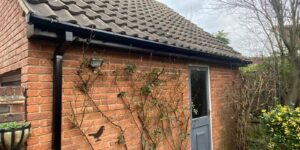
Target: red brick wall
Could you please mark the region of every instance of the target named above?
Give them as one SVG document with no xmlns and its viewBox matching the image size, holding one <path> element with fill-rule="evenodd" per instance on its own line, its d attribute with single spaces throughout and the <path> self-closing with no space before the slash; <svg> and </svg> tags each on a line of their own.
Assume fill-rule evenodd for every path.
<svg viewBox="0 0 300 150">
<path fill-rule="evenodd" d="M 28 57 L 25 59 L 21 77 L 22 85 L 27 88 L 27 97 L 26 101 L 27 105 L 27 113 L 26 115 L 27 121 L 31 122 L 32 128 L 32 133 L 27 143 L 28 145 L 28 150 L 32 150 L 51 149 L 51 139 L 52 111 L 51 112 L 52 106 L 52 62 L 53 52 L 56 45 L 45 45 L 38 42 L 36 43 L 30 43 L 28 47 Z"/>
<path fill-rule="evenodd" d="M 27 108 L 28 112 L 27 116 L 27 120 L 31 122 L 33 129 L 32 135 L 28 141 L 28 150 L 37 149 L 51 149 L 51 145 L 52 101 L 52 61 L 51 61 L 56 44 L 37 41 L 32 41 L 29 45 L 28 58 L 23 69 L 22 82 L 28 88 L 27 95 Z M 74 85 L 73 81 L 77 80 L 74 74 L 80 63 L 80 58 L 82 57 L 81 46 L 73 46 L 67 50 L 64 57 L 63 74 L 63 126 L 62 137 L 63 149 L 88 149 L 89 145 L 80 134 L 79 130 L 72 128 L 68 118 L 70 110 L 70 105 L 69 101 L 79 98 L 74 96 Z M 155 58 L 151 59 L 149 55 L 136 55 L 126 52 L 114 52 L 113 50 L 105 48 L 90 49 L 90 55 L 98 56 L 104 59 L 104 65 L 101 67 L 107 72 L 112 71 L 119 67 L 123 67 L 127 64 L 133 63 L 143 68 L 148 69 L 151 67 L 172 66 L 182 70 L 185 80 L 186 88 L 184 91 L 187 105 L 189 101 L 188 96 L 188 64 L 206 64 L 199 62 L 191 62 L 187 60 L 176 59 L 175 63 L 170 63 L 170 57 Z M 214 148 L 217 150 L 222 149 L 223 139 L 222 131 L 225 129 L 224 122 L 226 122 L 222 117 L 222 107 L 226 107 L 226 98 L 223 91 L 230 86 L 235 77 L 236 70 L 227 66 L 211 65 L 210 64 L 212 109 L 212 116 Z M 128 114 L 124 109 L 122 103 L 117 98 L 117 91 L 110 83 L 111 78 L 106 78 L 95 91 L 103 91 L 93 95 L 99 103 L 99 107 L 104 110 L 107 115 L 113 117 L 116 123 L 126 126 L 128 130 L 125 135 L 129 149 L 139 149 L 139 140 L 137 137 L 137 132 Z M 86 127 L 93 125 L 86 133 L 96 132 L 101 125 L 105 125 L 106 128 L 100 142 L 94 142 L 94 139 L 88 138 L 93 144 L 96 149 L 118 149 L 122 147 L 116 145 L 117 130 L 105 121 L 96 114 L 89 114 L 83 126 Z"/>
<path fill-rule="evenodd" d="M 26 26 L 25 19 L 23 15 L 23 11 L 19 5 L 18 0 L 1 0 L 0 3 L 0 75 L 20 69 L 22 66 L 23 61 L 26 56 L 27 45 L 28 41 L 26 37 Z M 0 116 L 0 122 L 20 121 L 24 121 L 25 103 L 25 98 L 23 95 L 24 88 L 19 86 L 15 87 L 0 87 L 0 105 L 2 112 Z"/>
<path fill-rule="evenodd" d="M 0 87 L 0 123 L 6 122 L 19 121 L 23 121 L 26 119 L 24 118 L 25 112 L 25 108 L 24 104 L 25 100 L 24 93 L 24 88 L 20 87 Z"/>
<path fill-rule="evenodd" d="M 21 68 L 23 60 L 26 56 L 27 45 L 26 30 L 26 26 L 25 19 L 23 15 L 23 11 L 19 5 L 17 0 L 1 0 L 0 3 L 0 75 L 7 72 L 15 70 Z"/>
<path fill-rule="evenodd" d="M 26 25 L 25 18 L 23 15 L 23 11 L 19 5 L 18 0 L 0 0 L 0 75 L 20 69 L 23 65 L 24 60 L 27 56 L 27 52 L 28 42 L 26 34 Z M 18 87 L 0 87 L 0 105 L 1 109 L 0 118 L 0 123 L 4 122 L 19 121 L 25 121 L 25 106 L 24 87 L 16 86 Z"/>
<path fill-rule="evenodd" d="M 28 42 L 26 34 L 26 26 L 25 19 L 23 15 L 23 11 L 19 5 L 18 0 L 1 0 L 0 3 L 0 76 L 8 72 L 14 71 L 21 68 L 27 52 L 27 48 Z M 15 87 L 11 88 L 1 87 L 0 90 L 0 104 L 2 107 L 0 109 L 5 110 L 1 116 L 7 116 L 4 118 L 0 118 L 0 122 L 19 121 L 24 120 L 24 113 L 25 109 L 24 102 L 25 104 L 25 99 L 23 95 L 24 87 Z M 11 93 L 19 95 L 19 97 L 12 97 Z"/>
<path fill-rule="evenodd" d="M 230 88 L 232 87 L 234 82 L 238 76 L 238 72 L 237 68 L 232 68 L 224 66 L 211 66 L 210 69 L 210 77 L 211 95 L 212 123 L 213 145 L 214 150 L 218 150 L 231 149 L 232 140 L 231 136 L 228 132 L 233 131 L 229 128 L 234 126 L 231 125 L 232 122 L 230 114 L 231 110 L 230 105 L 229 107 L 230 102 L 227 97 L 228 92 L 230 92 Z"/>
<path fill-rule="evenodd" d="M 52 60 L 53 54 L 56 44 L 38 41 L 34 41 L 29 44 L 26 35 L 26 25 L 22 10 L 18 4 L 17 0 L 0 0 L 0 74 L 15 70 L 21 68 L 22 75 L 21 78 L 22 86 L 28 89 L 27 94 L 26 107 L 27 113 L 25 117 L 32 123 L 32 134 L 28 141 L 28 150 L 36 149 L 38 150 L 51 149 L 51 140 L 52 135 L 51 131 L 52 117 Z M 224 130 L 230 126 L 225 126 L 227 122 L 231 122 L 223 118 L 228 103 L 226 97 L 225 92 L 235 78 L 236 70 L 226 66 L 214 65 L 210 65 L 211 84 L 213 139 L 213 145 L 215 150 L 223 149 L 223 146 L 227 144 L 225 139 Z M 66 53 L 64 61 L 63 78 L 63 99 L 64 103 L 63 134 L 63 149 L 88 149 L 88 145 L 77 130 L 70 127 L 70 123 L 67 117 L 70 110 L 69 101 L 74 100 L 73 92 L 74 86 L 74 72 L 79 63 L 78 58 L 81 58 L 81 46 L 70 48 Z M 95 96 L 102 102 L 99 106 L 110 116 L 117 117 L 116 122 L 128 127 L 129 132 L 125 133 L 126 138 L 129 149 L 139 149 L 138 139 L 135 134 L 136 130 L 132 128 L 132 124 L 129 120 L 120 103 L 116 98 L 116 90 L 108 83 L 101 88 L 102 92 Z M 111 49 L 98 48 L 95 55 L 102 57 L 105 61 L 103 68 L 107 71 L 113 70 L 128 63 L 134 63 L 145 68 L 166 65 L 170 65 L 170 58 L 153 58 L 151 61 L 149 55 L 134 55 L 126 52 L 122 53 L 112 52 Z M 114 149 L 119 148 L 115 143 L 117 134 L 115 128 L 107 126 L 101 142 L 93 143 L 97 149 Z M 189 63 L 198 64 L 195 62 L 190 62 L 186 60 L 177 60 L 171 65 L 181 69 L 187 78 Z M 100 125 L 105 125 L 104 121 L 100 119 L 97 120 L 98 116 L 93 114 L 88 117 L 86 126 L 95 121 L 95 125 L 88 132 L 96 131 Z M 188 104 L 188 84 L 185 93 L 185 98 Z M 186 85 L 189 80 L 186 78 Z M 198 62 L 200 65 L 205 63 Z"/>
</svg>

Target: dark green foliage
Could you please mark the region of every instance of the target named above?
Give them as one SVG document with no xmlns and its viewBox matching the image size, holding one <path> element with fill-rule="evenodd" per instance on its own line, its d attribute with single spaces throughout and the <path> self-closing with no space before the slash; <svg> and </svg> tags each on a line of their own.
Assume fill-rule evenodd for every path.
<svg viewBox="0 0 300 150">
<path fill-rule="evenodd" d="M 256 81 L 262 78 L 264 78 L 269 81 L 270 86 L 269 90 L 265 92 L 265 94 L 269 94 L 271 96 L 263 95 L 256 95 L 259 97 L 263 99 L 271 101 L 278 100 L 279 100 L 281 104 L 285 104 L 289 105 L 290 103 L 285 99 L 288 99 L 289 90 L 289 86 L 294 82 L 292 79 L 293 71 L 292 67 L 290 63 L 284 59 L 280 59 L 275 57 L 269 57 L 263 58 L 262 56 L 260 63 L 256 64 L 248 65 L 250 66 L 240 68 L 241 73 L 242 77 L 248 80 L 251 80 Z"/>
<path fill-rule="evenodd" d="M 27 124 L 21 123 L 13 122 L 10 122 L 6 123 L 1 123 L 0 125 L 0 129 L 8 130 L 20 128 L 25 126 Z"/>
<path fill-rule="evenodd" d="M 123 132 L 119 134 L 117 138 L 117 144 L 125 144 L 126 141 L 125 140 L 124 133 Z"/>
<path fill-rule="evenodd" d="M 219 31 L 214 35 L 215 37 L 216 38 L 223 42 L 227 45 L 231 42 L 230 41 L 228 38 L 228 33 L 224 32 L 224 30 L 220 30 L 222 31 Z"/>
<path fill-rule="evenodd" d="M 265 136 L 267 140 L 268 146 L 269 147 L 273 150 L 299 150 L 300 148 L 300 117 L 299 119 L 300 113 L 300 106 L 295 109 L 293 107 L 277 105 L 269 110 L 270 111 L 264 110 L 262 110 L 263 114 L 260 118 L 262 122 L 262 126 L 264 129 Z"/>
<path fill-rule="evenodd" d="M 240 75 L 241 79 L 237 86 L 235 90 L 236 92 L 231 93 L 230 97 L 235 101 L 233 109 L 233 117 L 237 123 L 235 130 L 236 135 L 235 141 L 240 149 L 246 149 L 253 150 L 260 149 L 264 150 L 269 148 L 272 144 L 266 145 L 270 142 L 266 140 L 267 135 L 263 131 L 262 127 L 265 123 L 260 123 L 257 119 L 261 114 L 261 109 L 268 109 L 278 104 L 285 104 L 289 105 L 290 103 L 286 100 L 288 96 L 289 90 L 289 86 L 293 81 L 291 80 L 293 72 L 291 66 L 285 58 L 271 57 L 267 57 L 265 58 L 258 58 L 259 63 L 251 65 L 247 67 L 240 68 Z M 275 133 L 270 134 L 275 136 Z M 255 123 L 251 123 L 254 121 Z M 271 148 L 272 150 L 275 148 Z"/>
<path fill-rule="evenodd" d="M 162 129 L 160 128 L 155 128 L 152 133 L 154 137 L 157 137 L 162 135 Z"/>
<path fill-rule="evenodd" d="M 125 96 L 126 92 L 122 91 L 118 93 L 117 96 L 119 98 L 123 98 Z"/>
<path fill-rule="evenodd" d="M 140 90 L 141 94 L 145 95 L 146 96 L 150 94 L 151 92 L 151 86 L 148 84 L 144 85 Z"/>
<path fill-rule="evenodd" d="M 125 67 L 125 71 L 129 74 L 131 74 L 135 73 L 136 69 L 136 65 L 134 64 L 130 64 Z"/>
<path fill-rule="evenodd" d="M 260 123 L 251 123 L 250 128 L 249 126 L 248 138 L 249 136 L 247 143 L 248 141 L 249 147 L 248 145 L 249 150 L 266 150 L 268 149 L 267 146 L 266 136 Z"/>
<path fill-rule="evenodd" d="M 154 86 L 158 86 L 162 81 L 159 77 L 163 74 L 165 70 L 163 69 L 161 70 L 156 68 L 154 69 L 149 73 L 148 77 L 149 79 L 148 78 L 148 83 Z"/>
</svg>

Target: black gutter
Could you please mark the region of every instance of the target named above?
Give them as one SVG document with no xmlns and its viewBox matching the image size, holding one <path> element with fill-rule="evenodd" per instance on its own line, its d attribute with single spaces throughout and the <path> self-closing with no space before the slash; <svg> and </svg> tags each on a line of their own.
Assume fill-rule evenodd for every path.
<svg viewBox="0 0 300 150">
<path fill-rule="evenodd" d="M 129 50 L 134 52 L 138 54 L 140 53 L 143 54 L 151 54 L 154 56 L 168 56 L 176 58 L 182 58 L 190 60 L 200 60 L 204 62 L 212 62 L 218 64 L 227 64 L 233 66 L 239 66 L 242 64 L 235 63 L 233 62 L 229 63 L 228 61 L 214 60 L 203 57 L 204 58 L 200 58 L 196 56 L 190 56 L 181 54 L 165 52 L 163 51 L 154 51 L 151 49 L 141 48 L 137 47 L 118 44 L 117 43 L 105 42 L 97 40 L 92 40 L 90 41 L 91 45 L 96 45 L 94 46 L 100 45 L 104 47 L 113 48 L 117 48 L 114 50 Z M 84 42 L 86 40 L 78 38 L 79 43 L 80 42 Z"/>
<path fill-rule="evenodd" d="M 63 58 L 64 52 L 66 48 L 70 43 L 73 39 L 72 33 L 68 32 L 64 33 L 66 34 L 60 36 L 60 43 L 57 47 L 54 52 L 53 61 L 53 124 L 52 128 L 53 132 L 53 138 L 52 149 L 55 150 L 61 150 L 61 138 L 62 118 L 62 74 Z"/>
<path fill-rule="evenodd" d="M 41 17 L 30 14 L 28 17 L 28 22 L 34 24 L 35 28 L 38 28 L 42 30 L 55 32 L 60 34 L 66 31 L 70 31 L 76 36 L 83 38 L 90 38 L 92 32 L 94 36 L 93 39 L 101 41 L 105 43 L 116 43 L 119 45 L 134 47 L 151 50 L 154 53 L 166 53 L 170 55 L 176 54 L 176 55 L 197 57 L 199 60 L 204 59 L 212 61 L 210 62 L 220 61 L 225 62 L 228 64 L 235 64 L 238 66 L 244 66 L 250 63 L 250 61 L 232 57 L 228 56 L 221 56 L 217 54 L 211 54 L 203 52 L 197 51 L 192 50 L 187 48 L 181 48 L 174 46 L 157 42 L 142 39 L 138 38 L 106 31 L 84 27 L 75 24 L 59 22 L 56 20 Z"/>
</svg>

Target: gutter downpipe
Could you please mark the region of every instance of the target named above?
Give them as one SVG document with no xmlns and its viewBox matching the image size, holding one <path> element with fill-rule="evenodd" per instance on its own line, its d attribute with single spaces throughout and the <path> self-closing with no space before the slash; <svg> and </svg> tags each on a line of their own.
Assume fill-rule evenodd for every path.
<svg viewBox="0 0 300 150">
<path fill-rule="evenodd" d="M 61 137 L 62 117 L 62 76 L 63 58 L 64 52 L 66 48 L 70 45 L 73 40 L 73 33 L 71 32 L 66 31 L 64 35 L 61 38 L 61 42 L 57 47 L 54 52 L 53 61 L 53 119 L 53 128 L 52 126 L 53 134 L 53 138 L 52 149 L 55 150 L 61 150 Z"/>
</svg>

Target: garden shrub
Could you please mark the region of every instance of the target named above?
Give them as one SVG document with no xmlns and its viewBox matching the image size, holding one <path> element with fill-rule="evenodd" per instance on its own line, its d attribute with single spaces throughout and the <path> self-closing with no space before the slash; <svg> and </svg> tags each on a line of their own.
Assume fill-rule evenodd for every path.
<svg viewBox="0 0 300 150">
<path fill-rule="evenodd" d="M 15 122 L 8 122 L 6 123 L 1 123 L 0 126 L 0 131 L 1 129 L 8 130 L 20 128 L 26 126 L 24 124 Z"/>
<path fill-rule="evenodd" d="M 264 129 L 261 123 L 257 122 L 253 123 L 253 122 L 249 125 L 247 141 L 248 147 L 247 145 L 247 150 L 265 150 L 269 149 L 267 144 L 266 133 L 265 134 Z"/>
<path fill-rule="evenodd" d="M 269 149 L 280 150 L 299 150 L 300 148 L 300 108 L 294 108 L 286 106 L 277 105 L 268 111 L 266 110 L 262 110 L 262 114 L 261 118 L 268 144 Z"/>
</svg>

